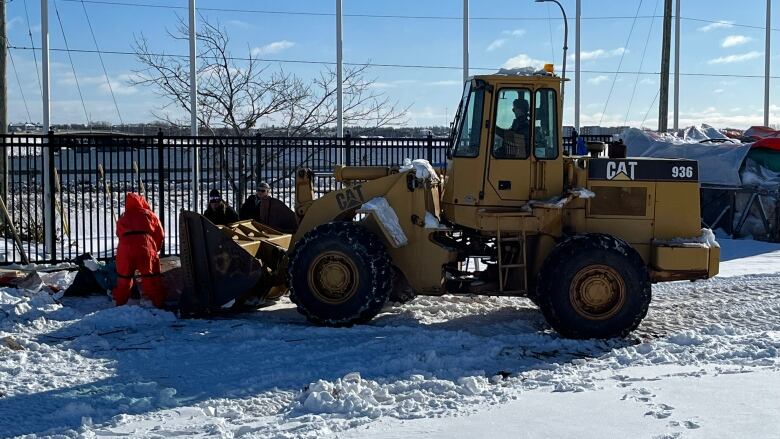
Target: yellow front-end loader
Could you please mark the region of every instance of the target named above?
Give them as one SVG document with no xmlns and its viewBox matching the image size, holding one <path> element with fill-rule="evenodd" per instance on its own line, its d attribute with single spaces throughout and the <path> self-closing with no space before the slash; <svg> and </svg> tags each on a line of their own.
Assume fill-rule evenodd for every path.
<svg viewBox="0 0 780 439">
<path fill-rule="evenodd" d="M 475 76 L 466 83 L 454 125 L 446 170 L 440 173 L 419 159 L 404 167 L 337 167 L 333 174 L 344 186 L 315 200 L 310 170 L 301 169 L 296 172 L 296 212 L 300 223 L 296 233 L 288 236 L 249 221 L 218 229 L 196 213 L 182 213 L 182 262 L 189 280 L 182 303 L 185 310 L 216 309 L 228 300 L 252 296 L 277 297 L 287 291 L 300 312 L 316 325 L 347 326 L 371 320 L 389 300 L 404 301 L 416 295 L 468 294 L 528 297 L 539 306 L 548 323 L 563 336 L 577 338 L 605 338 L 626 335 L 640 324 L 651 302 L 651 284 L 661 281 L 706 279 L 718 273 L 719 249 L 710 231 L 700 227 L 698 168 L 697 161 L 617 157 L 622 144 L 610 149 L 611 157 L 598 156 L 603 145 L 590 145 L 592 156 L 567 156 L 563 154 L 560 78 L 548 70 Z"/>
</svg>

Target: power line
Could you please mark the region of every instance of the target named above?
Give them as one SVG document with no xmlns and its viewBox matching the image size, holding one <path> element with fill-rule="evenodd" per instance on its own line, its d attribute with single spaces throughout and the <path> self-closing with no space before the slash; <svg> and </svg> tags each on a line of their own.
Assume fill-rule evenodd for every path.
<svg viewBox="0 0 780 439">
<path fill-rule="evenodd" d="M 631 37 L 636 23 L 636 18 L 632 23 L 625 45 L 621 54 L 620 60 L 617 69 L 618 73 L 621 67 L 630 42 Z M 603 120 L 604 115 L 608 106 L 609 101 L 613 92 L 615 84 L 619 75 L 615 74 L 607 97 L 604 106 L 601 116 L 599 126 Z M 640 0 L 636 12 L 636 16 L 638 16 L 642 6 L 643 0 Z"/>
<path fill-rule="evenodd" d="M 335 12 L 292 11 L 234 8 L 198 7 L 198 10 L 218 12 L 248 13 L 274 15 L 311 16 L 331 17 L 335 16 Z M 398 19 L 429 20 L 462 20 L 462 16 L 432 15 L 375 14 L 342 14 L 346 17 L 363 18 Z M 87 3 L 110 6 L 132 7 L 177 10 L 186 10 L 188 6 L 169 5 L 157 3 L 102 0 L 83 0 Z M 503 21 L 538 21 L 549 20 L 544 17 L 517 17 L 471 16 L 468 20 Z M 747 24 L 718 20 L 680 16 L 684 20 L 713 24 L 720 23 L 726 23 L 731 26 L 758 29 L 765 29 L 765 26 Z M 654 19 L 663 17 L 654 14 L 652 15 L 620 16 L 591 16 L 581 17 L 581 20 Z M 81 0 L 59 0 L 65 2 L 81 2 Z M 552 20 L 563 20 L 555 16 Z M 776 28 L 771 28 L 772 31 L 780 31 Z"/>
<path fill-rule="evenodd" d="M 32 47 L 35 48 L 35 46 L 32 34 L 31 29 L 28 10 L 27 4 L 27 0 L 23 0 L 25 15 L 28 29 L 28 33 L 30 41 Z M 36 51 L 33 51 L 33 54 L 39 88 L 41 95 L 43 95 L 41 78 L 40 77 L 40 70 L 38 64 Z"/>
<path fill-rule="evenodd" d="M 100 51 L 90 19 L 84 2 L 82 1 L 81 3 L 95 47 L 97 51 L 98 57 L 113 101 L 120 123 L 120 125 L 124 125 L 120 110 L 113 89 L 112 85 L 103 60 L 102 54 Z"/>
<path fill-rule="evenodd" d="M 645 122 L 657 99 L 660 93 L 660 88 L 659 88 L 656 93 L 656 94 L 651 103 L 640 125 L 640 129 L 644 124 L 644 122 Z"/>
<path fill-rule="evenodd" d="M 445 70 L 461 71 L 463 66 L 428 65 L 408 64 L 379 63 L 367 62 L 361 63 L 345 62 L 344 65 L 364 67 L 399 68 Z M 335 65 L 334 61 L 256 58 L 240 57 L 227 57 L 228 60 L 241 61 L 255 61 L 271 63 L 280 63 L 330 65 Z M 764 74 L 727 74 L 692 72 L 687 73 L 681 72 L 680 76 L 705 77 L 750 78 L 764 78 Z M 647 75 L 660 75 L 659 71 L 635 71 L 593 70 L 581 70 L 581 73 L 594 74 Z M 51 52 L 98 53 L 93 49 L 49 48 Z M 101 50 L 103 55 L 137 56 L 135 52 L 112 50 Z M 188 59 L 189 55 L 158 53 L 149 53 L 150 55 L 162 57 Z M 492 72 L 498 71 L 500 67 L 469 67 L 473 70 Z M 12 46 L 8 48 L 15 50 L 40 50 L 40 48 L 34 48 L 26 46 Z M 780 79 L 780 76 L 770 76 L 771 79 Z"/>
<path fill-rule="evenodd" d="M 232 8 L 199 7 L 197 10 L 219 12 L 249 13 L 275 15 L 289 15 L 335 17 L 335 12 L 288 11 Z M 375 14 L 343 14 L 344 17 L 365 18 L 375 18 L 429 20 L 463 20 L 462 16 L 430 15 Z M 84 0 L 86 3 L 115 6 L 178 10 L 187 10 L 187 6 L 168 5 L 164 4 L 143 2 L 129 2 L 102 0 Z M 541 21 L 549 19 L 542 17 L 497 17 L 486 16 L 482 17 L 469 17 L 469 20 L 508 21 Z M 595 16 L 593 17 L 581 17 L 582 20 L 601 20 L 624 19 L 633 19 L 633 16 Z M 81 0 L 60 0 L 66 2 L 81 2 Z M 641 16 L 637 18 L 653 18 L 649 16 Z M 563 18 L 554 18 L 559 21 Z"/>
<path fill-rule="evenodd" d="M 689 21 L 705 23 L 716 24 L 722 24 L 727 25 L 731 27 L 739 27 L 764 30 L 767 28 L 764 26 L 743 24 L 741 23 L 737 23 L 725 20 L 717 20 L 705 19 L 690 17 L 686 17 L 680 16 L 680 19 Z M 780 31 L 780 29 L 774 28 L 770 28 L 770 30 L 775 31 Z"/>
<path fill-rule="evenodd" d="M 8 55 L 19 87 L 20 92 L 24 105 L 28 118 L 28 122 L 32 122 L 32 118 L 29 109 L 28 105 L 18 73 L 14 59 L 11 51 L 7 51 Z M 7 47 L 11 47 L 10 46 L 6 38 Z"/>
<path fill-rule="evenodd" d="M 85 114 L 87 124 L 91 132 L 91 122 L 88 114 L 83 96 L 77 76 L 74 63 L 72 57 L 67 38 L 57 6 L 57 1 L 55 0 L 53 3 L 55 8 L 55 12 L 63 37 L 64 42 L 66 47 L 66 51 L 71 64 L 71 68 L 73 73 L 75 82 L 77 89 L 81 102 L 83 110 Z"/>
<path fill-rule="evenodd" d="M 643 50 L 638 70 L 642 71 L 641 70 L 645 59 L 646 53 L 648 47 L 654 24 L 654 20 L 652 20 L 648 29 L 646 40 Z M 639 76 L 637 73 L 636 78 L 626 112 L 626 116 L 625 118 L 624 125 L 626 125 L 629 117 L 630 111 L 639 81 L 640 74 Z M 661 0 L 656 0 L 656 1 L 653 13 L 654 15 Z"/>
</svg>

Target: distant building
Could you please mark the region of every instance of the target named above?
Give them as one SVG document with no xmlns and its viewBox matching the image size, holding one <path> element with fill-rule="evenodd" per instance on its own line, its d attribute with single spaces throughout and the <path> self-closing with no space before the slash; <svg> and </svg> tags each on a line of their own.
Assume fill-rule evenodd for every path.
<svg viewBox="0 0 780 439">
<path fill-rule="evenodd" d="M 621 134 L 625 130 L 629 128 L 628 126 L 611 127 L 591 126 L 582 126 L 579 133 L 581 135 L 610 135 Z"/>
<path fill-rule="evenodd" d="M 15 124 L 9 124 L 8 129 L 8 133 L 23 133 L 40 132 L 42 129 L 42 124 L 28 123 L 17 123 Z"/>
<path fill-rule="evenodd" d="M 573 136 L 574 128 L 573 126 L 563 126 L 562 129 L 562 136 L 565 137 L 571 137 Z"/>
</svg>

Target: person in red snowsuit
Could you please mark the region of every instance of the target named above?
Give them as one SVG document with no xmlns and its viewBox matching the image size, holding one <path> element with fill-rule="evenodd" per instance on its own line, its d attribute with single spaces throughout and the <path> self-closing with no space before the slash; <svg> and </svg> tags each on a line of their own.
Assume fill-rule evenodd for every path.
<svg viewBox="0 0 780 439">
<path fill-rule="evenodd" d="M 163 307 L 165 299 L 165 294 L 160 273 L 160 264 L 158 252 L 162 245 L 164 234 L 162 226 L 158 217 L 151 209 L 143 196 L 136 193 L 126 193 L 125 211 L 117 221 L 116 234 L 119 238 L 119 243 L 116 256 L 116 268 L 118 276 L 117 284 L 113 291 L 113 297 L 117 306 L 126 304 L 129 298 L 134 276 L 136 270 L 140 271 L 143 294 L 152 301 L 155 306 L 159 308 Z"/>
</svg>

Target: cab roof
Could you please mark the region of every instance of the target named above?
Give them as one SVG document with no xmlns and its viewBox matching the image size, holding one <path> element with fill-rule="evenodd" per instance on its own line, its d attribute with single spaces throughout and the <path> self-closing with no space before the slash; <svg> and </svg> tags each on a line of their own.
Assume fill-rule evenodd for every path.
<svg viewBox="0 0 780 439">
<path fill-rule="evenodd" d="M 555 74 L 546 71 L 542 69 L 536 69 L 532 67 L 523 67 L 525 68 L 501 69 L 495 73 L 483 75 L 473 75 L 468 79 L 480 79 L 489 82 L 521 82 L 525 83 L 532 82 L 552 82 L 550 83 L 560 82 L 564 80 Z"/>
</svg>

